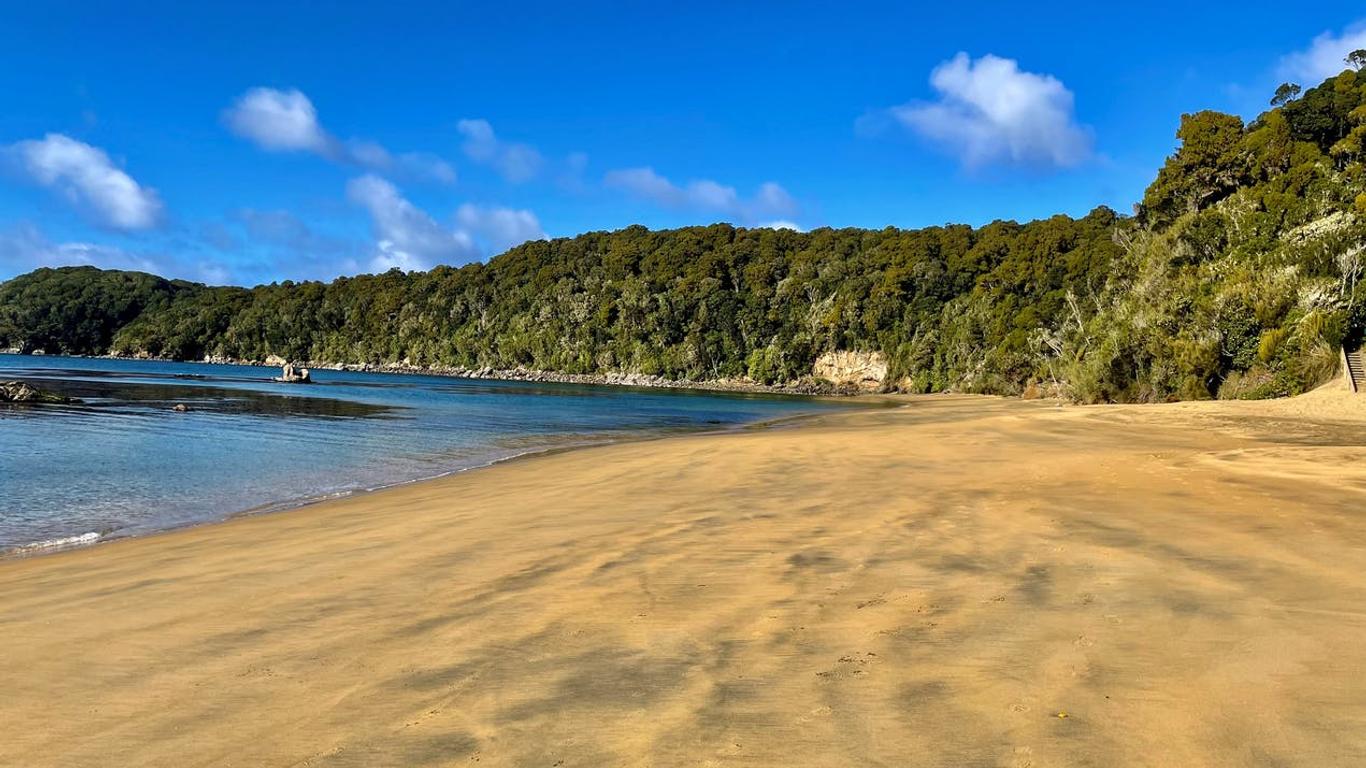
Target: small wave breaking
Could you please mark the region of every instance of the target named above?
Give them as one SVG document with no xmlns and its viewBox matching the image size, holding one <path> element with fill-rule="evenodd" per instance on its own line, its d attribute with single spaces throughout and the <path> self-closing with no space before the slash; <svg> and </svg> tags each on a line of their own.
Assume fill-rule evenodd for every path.
<svg viewBox="0 0 1366 768">
<path fill-rule="evenodd" d="M 14 547 L 1 551 L 0 554 L 15 555 L 63 549 L 93 544 L 101 538 L 101 534 L 96 532 L 88 532 L 78 535 L 44 540 Z"/>
</svg>

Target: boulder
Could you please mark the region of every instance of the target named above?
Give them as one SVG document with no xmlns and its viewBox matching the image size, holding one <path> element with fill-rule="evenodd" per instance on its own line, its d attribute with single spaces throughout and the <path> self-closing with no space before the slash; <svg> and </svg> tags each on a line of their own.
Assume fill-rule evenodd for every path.
<svg viewBox="0 0 1366 768">
<path fill-rule="evenodd" d="M 285 383 L 312 383 L 310 370 L 306 368 L 296 368 L 292 363 L 285 363 L 282 367 L 282 376 L 274 378 L 274 381 Z"/>
<path fill-rule="evenodd" d="M 61 404 L 78 402 L 80 401 L 54 392 L 38 389 L 24 382 L 18 381 L 0 382 L 0 402 L 21 403 L 50 403 Z"/>
</svg>

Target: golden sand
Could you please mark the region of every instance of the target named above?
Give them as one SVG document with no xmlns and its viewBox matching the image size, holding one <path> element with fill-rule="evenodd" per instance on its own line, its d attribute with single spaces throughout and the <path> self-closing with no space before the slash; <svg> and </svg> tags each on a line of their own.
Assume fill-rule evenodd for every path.
<svg viewBox="0 0 1366 768">
<path fill-rule="evenodd" d="M 1085 408 L 978 398 L 902 399 L 906 407 L 826 415 L 794 426 L 576 450 L 307 508 L 0 564 L 0 766 L 1006 766 L 1366 766 L 1366 422 L 1330 421 L 1343 410 L 1321 398 L 1281 404 Z"/>
</svg>

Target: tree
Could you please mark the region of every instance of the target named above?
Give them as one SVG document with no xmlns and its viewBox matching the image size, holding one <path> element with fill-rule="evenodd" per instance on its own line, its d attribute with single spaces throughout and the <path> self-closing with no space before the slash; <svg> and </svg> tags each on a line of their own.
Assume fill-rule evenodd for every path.
<svg viewBox="0 0 1366 768">
<path fill-rule="evenodd" d="M 1276 90 L 1274 95 L 1270 102 L 1271 106 L 1278 107 L 1283 105 L 1299 96 L 1302 90 L 1300 85 L 1293 83 L 1282 83 Z"/>
<path fill-rule="evenodd" d="M 1351 67 L 1359 71 L 1366 67 L 1366 49 L 1357 49 L 1348 54 L 1344 60 Z"/>
<path fill-rule="evenodd" d="M 1251 166 L 1249 154 L 1243 142 L 1244 128 L 1242 120 L 1236 116 L 1212 111 L 1183 115 L 1177 135 L 1181 142 L 1178 151 L 1167 160 L 1156 179 L 1146 191 L 1141 207 L 1141 218 L 1147 223 L 1159 227 L 1169 224 L 1184 213 L 1196 212 L 1221 199 L 1238 187 L 1246 178 Z"/>
</svg>

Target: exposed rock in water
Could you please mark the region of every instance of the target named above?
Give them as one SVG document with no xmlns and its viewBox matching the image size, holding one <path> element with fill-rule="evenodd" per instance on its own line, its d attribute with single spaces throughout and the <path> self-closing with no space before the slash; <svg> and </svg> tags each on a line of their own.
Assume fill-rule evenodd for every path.
<svg viewBox="0 0 1366 768">
<path fill-rule="evenodd" d="M 54 392 L 38 389 L 24 382 L 18 381 L 0 382 L 0 402 L 19 403 L 35 403 L 62 404 L 75 403 L 81 401 Z"/>
<path fill-rule="evenodd" d="M 296 367 L 291 363 L 286 362 L 282 367 L 282 375 L 273 379 L 274 381 L 286 383 L 312 383 L 311 374 L 308 368 L 300 367 Z"/>
<path fill-rule="evenodd" d="M 863 391 L 876 391 L 881 390 L 888 373 L 888 366 L 884 356 L 879 352 L 836 351 L 823 354 L 816 361 L 813 368 L 813 375 L 820 379 L 824 379 L 838 386 L 852 386 Z"/>
<path fill-rule="evenodd" d="M 172 409 L 173 411 L 183 413 L 192 410 L 186 405 L 182 403 L 180 404 L 176 404 Z"/>
</svg>

